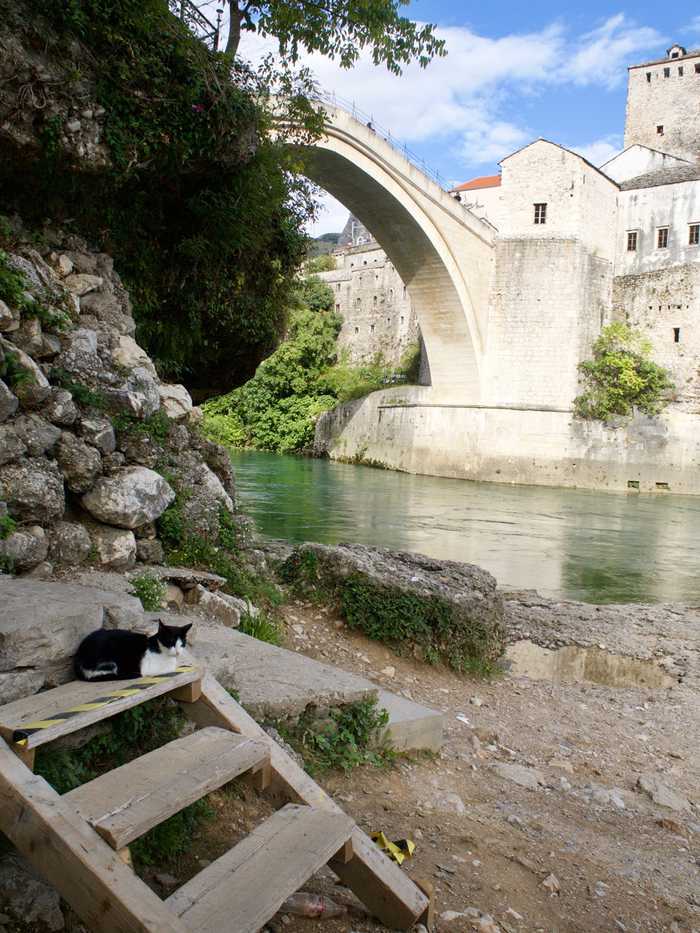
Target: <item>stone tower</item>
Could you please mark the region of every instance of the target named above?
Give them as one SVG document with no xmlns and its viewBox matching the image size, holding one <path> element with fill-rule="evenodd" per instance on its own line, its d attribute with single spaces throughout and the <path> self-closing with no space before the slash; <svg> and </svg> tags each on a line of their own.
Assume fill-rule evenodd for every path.
<svg viewBox="0 0 700 933">
<path fill-rule="evenodd" d="M 697 116 L 700 111 L 700 50 L 690 51 L 679 45 L 673 45 L 667 52 L 666 58 L 630 67 L 628 71 L 628 89 L 624 143 L 625 148 L 637 144 L 694 161 L 700 160 L 700 121 Z"/>
</svg>

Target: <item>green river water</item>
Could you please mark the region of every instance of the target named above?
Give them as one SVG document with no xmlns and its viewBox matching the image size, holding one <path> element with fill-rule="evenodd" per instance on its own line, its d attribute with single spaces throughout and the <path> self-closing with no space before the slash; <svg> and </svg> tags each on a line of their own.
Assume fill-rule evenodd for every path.
<svg viewBox="0 0 700 933">
<path fill-rule="evenodd" d="M 326 543 L 352 542 L 419 552 L 435 557 L 474 563 L 490 571 L 503 586 L 535 589 L 549 596 L 595 602 L 678 602 L 693 605 L 700 603 L 698 552 L 700 548 L 700 499 L 689 497 L 616 494 L 547 487 L 506 486 L 406 474 L 353 465 L 258 452 L 232 450 L 240 503 L 263 534 L 293 542 L 310 541 Z"/>
</svg>

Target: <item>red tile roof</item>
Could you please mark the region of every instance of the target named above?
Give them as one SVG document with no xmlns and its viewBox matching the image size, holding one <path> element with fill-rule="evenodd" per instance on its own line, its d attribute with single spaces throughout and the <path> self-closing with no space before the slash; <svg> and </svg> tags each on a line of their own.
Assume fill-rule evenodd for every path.
<svg viewBox="0 0 700 933">
<path fill-rule="evenodd" d="M 474 178 L 474 179 L 454 187 L 451 191 L 456 192 L 479 189 L 497 187 L 501 185 L 501 175 L 493 175 Z"/>
</svg>

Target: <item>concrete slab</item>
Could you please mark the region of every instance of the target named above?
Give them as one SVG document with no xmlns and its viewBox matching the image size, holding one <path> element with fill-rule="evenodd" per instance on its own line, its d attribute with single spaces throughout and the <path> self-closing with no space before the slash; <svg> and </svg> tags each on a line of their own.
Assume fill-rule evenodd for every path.
<svg viewBox="0 0 700 933">
<path fill-rule="evenodd" d="M 193 656 L 204 663 L 226 688 L 237 690 L 243 705 L 257 719 L 274 719 L 299 716 L 309 705 L 324 707 L 350 703 L 377 696 L 380 705 L 389 712 L 390 719 L 387 733 L 396 749 L 402 751 L 420 749 L 438 751 L 442 744 L 443 717 L 441 713 L 381 689 L 367 679 L 285 649 L 273 646 L 231 629 L 200 624 L 196 626 Z M 182 624 L 182 617 L 173 616 L 171 624 Z"/>
</svg>

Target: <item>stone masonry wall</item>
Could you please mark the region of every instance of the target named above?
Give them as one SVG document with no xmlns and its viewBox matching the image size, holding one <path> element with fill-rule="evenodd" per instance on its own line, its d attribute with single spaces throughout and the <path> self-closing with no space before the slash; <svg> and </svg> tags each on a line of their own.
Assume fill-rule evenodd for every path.
<svg viewBox="0 0 700 933">
<path fill-rule="evenodd" d="M 134 339 L 135 326 L 128 296 L 108 255 L 91 251 L 82 239 L 45 229 L 40 254 L 18 225 L 11 253 L 0 260 L 24 276 L 25 297 L 13 307 L 0 300 L 0 571 L 49 577 L 56 568 L 88 564 L 114 570 L 127 570 L 137 562 L 161 563 L 164 555 L 155 523 L 181 490 L 187 490 L 182 517 L 192 532 L 205 537 L 218 534 L 221 510 L 233 512 L 233 478 L 229 458 L 224 449 L 202 438 L 196 428 L 197 413 L 184 386 L 162 385 L 150 358 Z"/>
<path fill-rule="evenodd" d="M 685 158 L 700 158 L 700 121 L 697 116 L 700 105 L 700 71 L 696 71 L 696 66 L 700 66 L 700 53 L 695 53 L 679 59 L 670 59 L 630 68 L 626 114 L 624 146 L 639 144 Z M 657 131 L 658 126 L 663 127 L 663 134 Z"/>
<path fill-rule="evenodd" d="M 613 302 L 613 314 L 618 319 L 625 320 L 650 340 L 653 348 L 652 354 L 655 361 L 669 369 L 677 389 L 676 401 L 673 407 L 683 411 L 700 413 L 700 334 L 697 323 L 700 312 L 700 263 L 688 263 L 643 274 L 619 276 L 614 279 Z"/>
<path fill-rule="evenodd" d="M 351 248 L 336 255 L 338 269 L 318 274 L 333 290 L 335 310 L 343 317 L 343 325 L 338 340 L 339 346 L 347 350 L 353 362 L 370 361 L 380 352 L 389 364 L 398 364 L 407 349 L 419 339 L 418 323 L 406 287 L 378 243 Z"/>
<path fill-rule="evenodd" d="M 486 403 L 497 405 L 511 405 L 535 408 L 542 406 L 569 409 L 578 390 L 578 363 L 589 356 L 610 301 L 612 266 L 607 261 L 592 257 L 579 241 L 571 239 L 510 239 L 498 241 L 496 248 L 496 271 L 488 335 Z"/>
</svg>

